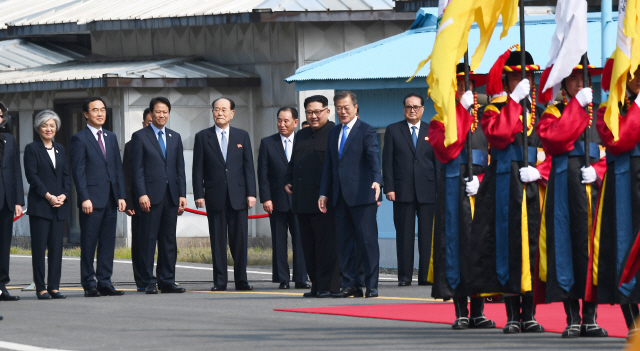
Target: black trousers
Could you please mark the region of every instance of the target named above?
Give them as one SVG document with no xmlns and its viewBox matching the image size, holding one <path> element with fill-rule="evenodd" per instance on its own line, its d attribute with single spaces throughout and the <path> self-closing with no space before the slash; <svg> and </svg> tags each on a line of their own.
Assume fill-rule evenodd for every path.
<svg viewBox="0 0 640 351">
<path fill-rule="evenodd" d="M 301 283 L 307 281 L 307 275 L 302 246 L 300 242 L 300 234 L 297 216 L 290 211 L 286 212 L 277 211 L 273 211 L 269 217 L 270 221 L 273 253 L 272 256 L 272 282 L 278 283 L 290 281 L 290 274 L 288 262 L 288 249 L 287 244 L 289 231 L 291 233 L 291 237 L 293 253 L 293 281 Z"/>
<path fill-rule="evenodd" d="M 332 209 L 326 213 L 308 214 L 297 214 L 300 231 L 300 237 L 305 261 L 308 274 L 312 284 L 312 289 L 316 292 L 335 292 L 339 291 L 341 285 L 340 273 L 337 250 L 337 237 L 336 230 L 335 211 Z"/>
<path fill-rule="evenodd" d="M 60 285 L 64 230 L 64 220 L 58 220 L 57 215 L 52 219 L 48 219 L 31 215 L 29 217 L 31 239 L 33 276 L 36 287 L 36 291 L 51 290 L 58 290 Z M 47 283 L 45 286 L 45 253 L 48 248 L 48 276 Z"/>
<path fill-rule="evenodd" d="M 336 218 L 338 245 L 338 255 L 343 278 L 342 288 L 356 287 L 358 278 L 358 255 L 362 254 L 362 260 L 365 276 L 365 284 L 366 288 L 373 288 L 377 289 L 378 285 L 379 269 L 379 256 L 378 233 L 376 216 L 377 210 L 377 204 L 375 203 L 357 206 L 348 206 L 340 191 L 336 206 Z"/>
<path fill-rule="evenodd" d="M 92 287 L 104 288 L 112 285 L 111 279 L 113 268 L 117 219 L 117 203 L 111 194 L 105 207 L 100 209 L 94 208 L 92 214 L 86 214 L 80 209 L 79 217 L 81 232 L 81 283 L 84 289 Z M 97 247 L 97 264 L 94 271 L 94 256 L 96 252 Z"/>
<path fill-rule="evenodd" d="M 227 261 L 227 235 L 228 237 L 228 243 L 234 263 L 234 280 L 236 288 L 248 285 L 246 269 L 248 258 L 248 209 L 234 210 L 231 205 L 230 200 L 227 193 L 225 210 L 219 211 L 215 211 L 211 208 L 207 207 L 207 216 L 209 227 L 213 264 L 213 279 L 214 285 L 226 287 L 228 282 Z"/>
<path fill-rule="evenodd" d="M 9 273 L 10 252 L 12 235 L 14 209 L 9 208 L 5 199 L 0 200 L 5 203 L 0 212 L 0 289 L 5 291 L 6 285 L 10 282 Z"/>
<path fill-rule="evenodd" d="M 394 223 L 396 231 L 396 242 L 398 269 L 398 282 L 411 282 L 413 273 L 414 263 L 415 229 L 416 215 L 418 222 L 418 242 L 419 264 L 418 283 L 427 283 L 427 280 L 431 250 L 431 234 L 433 227 L 435 204 L 431 203 L 422 204 L 415 201 L 407 203 L 401 202 L 393 202 L 393 209 Z"/>
<path fill-rule="evenodd" d="M 175 268 L 177 256 L 177 250 L 176 231 L 178 212 L 178 206 L 173 201 L 168 186 L 164 199 L 157 204 L 152 205 L 149 212 L 141 211 L 140 222 L 140 237 L 141 277 L 144 285 L 152 285 L 157 284 L 160 289 L 175 283 Z M 156 277 L 153 273 L 156 242 L 158 249 L 158 258 L 157 262 Z"/>
<path fill-rule="evenodd" d="M 142 273 L 143 269 L 142 262 L 142 258 L 140 242 L 140 215 L 141 214 L 137 213 L 133 216 L 131 216 L 131 251 L 133 274 L 135 283 L 138 288 L 145 287 L 145 285 L 142 279 Z"/>
</svg>

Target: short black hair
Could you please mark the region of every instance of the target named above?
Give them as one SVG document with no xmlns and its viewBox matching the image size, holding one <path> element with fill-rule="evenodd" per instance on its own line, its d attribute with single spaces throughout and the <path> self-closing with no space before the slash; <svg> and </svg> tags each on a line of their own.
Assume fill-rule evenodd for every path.
<svg viewBox="0 0 640 351">
<path fill-rule="evenodd" d="M 143 122 L 146 121 L 146 117 L 150 112 L 151 114 L 151 110 L 150 108 L 146 108 L 143 113 Z"/>
<path fill-rule="evenodd" d="M 223 97 L 219 97 L 221 98 L 218 98 L 212 102 L 212 109 L 216 109 L 215 108 L 216 101 L 217 102 L 221 100 L 226 100 L 230 102 L 230 108 L 231 110 L 235 110 L 235 105 L 234 101 L 229 98 Z"/>
<path fill-rule="evenodd" d="M 312 95 L 314 96 L 307 97 L 304 102 L 304 108 L 306 109 L 308 104 L 314 102 L 318 102 L 322 104 L 322 107 L 327 107 L 328 105 L 328 98 L 322 95 Z"/>
<path fill-rule="evenodd" d="M 102 98 L 98 97 L 88 97 L 83 104 L 83 112 L 89 112 L 89 106 L 91 102 L 97 101 L 101 101 L 105 107 L 106 109 L 106 104 Z"/>
<path fill-rule="evenodd" d="M 344 99 L 348 97 L 350 97 L 354 106 L 357 105 L 357 98 L 356 94 L 350 91 L 344 90 L 346 91 L 340 91 L 334 95 L 333 102 L 334 100 L 334 104 L 338 101 Z"/>
<path fill-rule="evenodd" d="M 170 113 L 171 109 L 171 104 L 168 98 L 160 96 L 153 98 L 150 102 L 149 107 L 150 111 L 153 111 L 157 103 L 162 103 L 166 105 L 168 108 Z"/>
<path fill-rule="evenodd" d="M 306 120 L 302 122 L 301 125 L 302 126 L 309 125 L 308 120 L 307 122 Z"/>
<path fill-rule="evenodd" d="M 420 99 L 421 106 L 424 106 L 424 99 L 421 95 L 414 93 L 410 93 L 404 97 L 403 102 L 403 106 L 406 106 L 406 100 L 411 97 L 416 97 Z"/>
<path fill-rule="evenodd" d="M 276 117 L 278 118 L 280 113 L 284 111 L 290 111 L 294 120 L 298 120 L 299 116 L 297 109 L 293 107 L 281 107 L 277 112 Z"/>
</svg>

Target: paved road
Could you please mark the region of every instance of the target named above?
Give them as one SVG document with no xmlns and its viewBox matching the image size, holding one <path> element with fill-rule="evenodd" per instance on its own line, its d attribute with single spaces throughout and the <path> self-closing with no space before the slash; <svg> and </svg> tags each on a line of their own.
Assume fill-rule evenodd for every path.
<svg viewBox="0 0 640 351">
<path fill-rule="evenodd" d="M 129 290 L 121 297 L 84 298 L 79 282 L 79 260 L 70 256 L 63 261 L 62 290 L 69 298 L 59 301 L 37 301 L 34 292 L 11 291 L 22 297 L 19 302 L 0 302 L 0 314 L 6 318 L 0 322 L 0 349 L 25 350 L 47 350 L 42 348 L 62 350 L 252 350 L 325 350 L 329 349 L 352 350 L 531 350 L 549 349 L 576 350 L 621 350 L 625 340 L 617 338 L 562 340 L 558 334 L 546 333 L 535 335 L 504 335 L 501 330 L 481 331 L 472 330 L 452 331 L 449 325 L 296 313 L 274 312 L 274 308 L 318 307 L 327 306 L 429 302 L 429 288 L 415 286 L 404 288 L 397 287 L 394 276 L 382 276 L 379 291 L 383 299 L 303 299 L 300 290 L 279 291 L 277 284 L 271 283 L 270 267 L 250 267 L 249 279 L 256 289 L 252 292 L 240 292 L 210 293 L 212 272 L 209 265 L 178 263 L 177 276 L 179 283 L 190 291 L 184 294 L 160 294 L 151 296 Z M 31 282 L 31 256 L 11 255 L 11 287 L 25 287 Z M 126 260 L 118 260 L 114 265 L 113 281 L 118 289 L 133 289 L 131 266 Z M 29 345 L 36 348 L 27 348 L 19 345 Z"/>
</svg>

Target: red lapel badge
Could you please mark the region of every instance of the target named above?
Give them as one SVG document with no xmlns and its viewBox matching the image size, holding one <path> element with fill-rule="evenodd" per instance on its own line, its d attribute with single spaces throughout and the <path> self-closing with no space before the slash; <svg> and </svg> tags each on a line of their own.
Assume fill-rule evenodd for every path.
<svg viewBox="0 0 640 351">
<path fill-rule="evenodd" d="M 239 148 L 242 148 L 243 147 L 242 144 L 237 144 L 238 149 Z"/>
</svg>

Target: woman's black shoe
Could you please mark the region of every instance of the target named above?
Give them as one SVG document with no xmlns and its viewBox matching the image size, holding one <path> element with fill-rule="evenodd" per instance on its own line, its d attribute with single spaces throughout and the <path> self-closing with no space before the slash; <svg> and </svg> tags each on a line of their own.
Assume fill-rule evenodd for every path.
<svg viewBox="0 0 640 351">
<path fill-rule="evenodd" d="M 60 293 L 59 291 L 54 293 L 54 292 L 49 291 L 49 295 L 50 294 L 52 299 L 66 299 L 66 295 Z"/>
<path fill-rule="evenodd" d="M 37 292 L 36 293 L 37 299 L 39 300 L 43 300 L 52 299 L 51 295 L 47 292 L 45 292 L 41 294 Z"/>
</svg>

